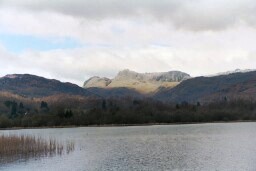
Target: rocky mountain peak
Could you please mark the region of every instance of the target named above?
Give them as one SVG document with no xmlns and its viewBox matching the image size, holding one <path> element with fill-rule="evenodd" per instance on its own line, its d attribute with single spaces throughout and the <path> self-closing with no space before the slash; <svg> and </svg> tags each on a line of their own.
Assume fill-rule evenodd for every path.
<svg viewBox="0 0 256 171">
<path fill-rule="evenodd" d="M 128 70 L 130 69 L 124 69 L 126 70 L 119 71 L 119 72 L 115 78 L 113 78 L 117 80 L 122 79 L 143 79 L 143 75 L 138 73 L 134 71 Z"/>
<path fill-rule="evenodd" d="M 104 77 L 100 78 L 102 77 L 95 76 L 90 78 L 86 81 L 85 82 L 83 87 L 85 88 L 94 87 L 96 87 L 103 88 L 107 86 L 111 83 L 111 79 Z"/>
<path fill-rule="evenodd" d="M 186 79 L 190 78 L 190 75 L 179 71 L 159 72 L 147 73 L 138 73 L 134 71 L 128 70 L 130 69 L 126 69 L 121 71 L 120 71 L 115 78 L 115 79 L 120 80 L 125 79 L 123 80 L 130 79 L 140 80 L 147 81 L 165 82 L 180 82 Z"/>
<path fill-rule="evenodd" d="M 156 91 L 158 88 L 163 87 L 172 87 L 176 85 L 180 82 L 186 79 L 190 78 L 190 75 L 183 72 L 177 71 L 162 72 L 146 73 L 140 73 L 127 69 L 126 69 L 119 71 L 115 78 L 113 79 L 104 78 L 98 77 L 93 77 L 84 82 L 84 88 L 96 87 L 97 88 L 116 88 L 123 87 L 127 88 L 134 89 L 140 92 L 147 93 Z"/>
</svg>

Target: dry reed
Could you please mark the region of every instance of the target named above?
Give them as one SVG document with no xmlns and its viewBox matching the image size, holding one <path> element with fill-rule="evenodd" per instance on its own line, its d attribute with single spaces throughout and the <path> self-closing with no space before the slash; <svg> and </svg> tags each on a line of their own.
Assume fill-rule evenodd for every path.
<svg viewBox="0 0 256 171">
<path fill-rule="evenodd" d="M 39 137 L 24 135 L 19 136 L 15 135 L 11 135 L 7 136 L 5 135 L 1 135 L 0 138 L 0 163 L 13 161 L 16 160 L 23 159 L 27 159 L 33 157 L 41 157 L 48 156 L 61 155 L 64 151 L 64 146 L 53 139 L 49 139 L 48 141 Z M 74 143 L 70 142 L 68 142 L 66 146 L 66 150 L 67 154 L 74 150 Z"/>
</svg>

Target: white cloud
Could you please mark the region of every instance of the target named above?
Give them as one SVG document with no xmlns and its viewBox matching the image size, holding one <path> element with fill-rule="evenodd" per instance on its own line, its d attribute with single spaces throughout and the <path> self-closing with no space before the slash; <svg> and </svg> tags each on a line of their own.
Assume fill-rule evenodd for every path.
<svg viewBox="0 0 256 171">
<path fill-rule="evenodd" d="M 41 0 L 36 1 L 32 0 L 1 0 L 0 5 L 4 8 L 15 8 L 37 12 L 46 12 L 61 13 L 65 15 L 93 20 L 118 19 L 122 19 L 141 18 L 145 21 L 145 18 L 152 18 L 159 21 L 169 23 L 178 28 L 197 31 L 206 30 L 220 30 L 232 27 L 241 21 L 253 26 L 255 26 L 256 2 L 253 0 L 182 0 L 161 0 L 157 1 L 153 0 L 95 0 L 94 1 L 88 0 L 59 0 L 57 1 Z"/>
<path fill-rule="evenodd" d="M 139 0 L 112 0 L 100 1 L 78 0 L 68 1 L 63 0 L 57 1 L 35 0 L 0 0 L 0 33 L 29 35 L 46 38 L 71 38 L 79 41 L 84 47 L 72 49 L 59 49 L 48 51 L 27 51 L 21 54 L 13 54 L 2 47 L 0 51 L 0 74 L 16 73 L 29 73 L 77 83 L 81 85 L 84 80 L 95 75 L 112 77 L 121 69 L 128 68 L 140 72 L 147 72 L 177 70 L 187 72 L 193 76 L 210 74 L 240 68 L 256 68 L 256 45 L 255 16 L 256 2 L 252 0 L 165 0 L 158 1 L 152 0 L 143 1 Z"/>
<path fill-rule="evenodd" d="M 7 67 L 7 69 L 1 69 L 1 74 L 14 73 L 30 73 L 43 76 L 50 78 L 57 78 L 63 81 L 67 81 L 76 83 L 80 85 L 87 79 L 92 76 L 97 75 L 101 76 L 112 77 L 120 70 L 126 68 L 140 72 L 153 72 L 175 70 L 179 70 L 190 73 L 194 76 L 205 74 L 206 75 L 223 71 L 230 70 L 237 68 L 245 69 L 246 68 L 253 68 L 256 64 L 256 53 L 254 52 L 248 53 L 247 51 L 239 50 L 232 51 L 234 50 L 219 49 L 219 51 L 214 50 L 210 51 L 206 49 L 201 51 L 195 49 L 185 50 L 181 48 L 179 49 L 173 49 L 169 47 L 155 47 L 117 49 L 101 48 L 71 49 L 73 50 L 56 50 L 45 52 L 41 52 L 27 51 L 27 52 L 17 56 L 13 56 L 9 54 L 0 57 L 1 59 Z M 224 56 L 227 58 L 219 58 L 215 56 Z M 188 57 L 193 53 L 193 58 Z"/>
</svg>

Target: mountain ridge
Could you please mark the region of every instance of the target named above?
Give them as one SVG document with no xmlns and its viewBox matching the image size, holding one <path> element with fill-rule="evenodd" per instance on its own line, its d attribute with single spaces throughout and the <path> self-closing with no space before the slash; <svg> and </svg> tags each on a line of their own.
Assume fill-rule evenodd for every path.
<svg viewBox="0 0 256 171">
<path fill-rule="evenodd" d="M 255 95 L 256 93 L 256 71 L 241 72 L 237 72 L 209 77 L 204 76 L 191 78 L 193 77 L 186 78 L 186 74 L 184 77 L 173 77 L 169 75 L 166 76 L 167 77 L 160 75 L 164 73 L 145 73 L 144 75 L 128 70 L 122 70 L 116 77 L 114 84 L 108 78 L 92 77 L 92 79 L 100 80 L 100 85 L 103 87 L 92 87 L 84 88 L 74 84 L 61 82 L 55 79 L 49 79 L 42 77 L 29 74 L 10 74 L 0 78 L 0 92 L 7 92 L 25 97 L 37 98 L 54 96 L 62 94 L 66 95 L 100 98 L 121 98 L 125 97 L 144 98 L 150 98 L 161 101 L 179 103 L 183 101 L 194 103 L 198 101 L 203 102 L 208 102 L 225 98 L 243 98 L 256 99 Z M 123 82 L 129 80 L 127 86 L 120 86 Z M 165 81 L 176 80 L 183 80 L 180 82 L 167 82 Z M 138 88 L 140 88 L 144 90 L 143 94 Z M 148 82 L 144 81 L 146 76 L 146 80 L 152 80 Z M 133 86 L 137 86 L 136 90 Z M 155 91 L 151 92 L 153 88 Z M 168 76 L 171 78 L 168 80 Z M 111 84 L 113 86 L 107 86 Z"/>
<path fill-rule="evenodd" d="M 171 89 L 166 88 L 158 92 L 154 95 L 154 98 L 163 101 L 176 102 L 180 102 L 184 101 L 188 102 L 192 102 L 194 103 L 198 101 L 208 102 L 221 100 L 224 98 L 238 99 L 239 98 L 256 99 L 255 95 L 256 93 L 256 71 L 249 72 L 241 72 L 233 73 L 226 75 L 222 75 L 210 77 L 206 77 L 202 76 L 201 77 L 197 77 L 183 81 L 182 83 Z"/>
<path fill-rule="evenodd" d="M 49 96 L 57 94 L 70 94 L 74 95 L 91 96 L 96 96 L 96 95 L 82 88 L 77 85 L 72 83 L 66 82 L 65 83 L 55 79 L 49 79 L 39 76 L 28 74 L 9 74 L 5 76 L 0 78 L 0 91 L 4 91 L 16 94 L 23 96 L 32 97 L 42 97 Z"/>
<path fill-rule="evenodd" d="M 128 88 L 133 89 L 141 93 L 145 94 L 152 93 L 156 91 L 161 87 L 174 87 L 180 82 L 186 79 L 191 78 L 189 74 L 179 71 L 160 72 L 150 73 L 140 73 L 126 69 L 125 70 L 119 71 L 117 75 L 112 79 L 111 79 L 104 77 L 100 78 L 102 77 L 95 76 L 90 78 L 86 81 L 85 82 L 83 86 L 85 88 L 108 88 L 106 89 L 113 88 Z"/>
<path fill-rule="evenodd" d="M 256 71 L 256 70 L 252 69 L 236 69 L 234 70 L 227 71 L 225 72 L 220 72 L 215 74 L 209 75 L 204 76 L 207 77 L 212 77 L 216 76 L 227 75 L 237 73 L 245 73 L 249 72 Z"/>
</svg>

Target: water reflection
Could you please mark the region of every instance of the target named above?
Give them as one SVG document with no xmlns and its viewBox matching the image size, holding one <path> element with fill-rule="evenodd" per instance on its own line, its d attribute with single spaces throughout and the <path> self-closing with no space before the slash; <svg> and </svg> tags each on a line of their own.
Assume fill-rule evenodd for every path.
<svg viewBox="0 0 256 171">
<path fill-rule="evenodd" d="M 22 162 L 17 161 L 2 165 L 0 163 L 0 170 L 9 171 L 26 171 L 28 170 L 39 171 L 43 170 L 66 171 L 72 170 L 77 171 L 118 170 L 140 170 L 144 171 L 167 170 L 207 170 L 211 171 L 217 170 L 234 171 L 238 170 L 249 171 L 256 171 L 256 123 L 224 123 L 222 124 L 207 124 L 185 125 L 172 125 L 129 127 L 97 127 L 75 128 L 51 129 L 34 129 L 18 130 L 0 131 L 0 133 L 7 135 L 21 135 L 19 134 L 41 137 L 49 143 L 49 139 L 55 139 L 63 145 L 63 149 L 60 155 L 55 150 L 52 156 L 49 152 L 47 156 L 37 158 L 30 157 L 28 161 Z"/>
</svg>

